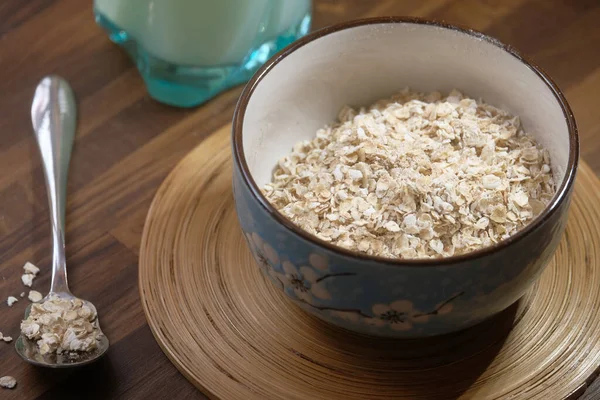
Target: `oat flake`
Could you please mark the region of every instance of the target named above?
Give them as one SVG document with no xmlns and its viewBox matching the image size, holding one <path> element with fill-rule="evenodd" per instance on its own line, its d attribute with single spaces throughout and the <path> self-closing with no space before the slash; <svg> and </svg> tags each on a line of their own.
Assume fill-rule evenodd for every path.
<svg viewBox="0 0 600 400">
<path fill-rule="evenodd" d="M 38 302 L 42 300 L 43 298 L 42 294 L 40 292 L 33 290 L 31 290 L 28 295 L 28 299 L 33 302 Z"/>
<path fill-rule="evenodd" d="M 40 272 L 40 269 L 36 266 L 30 262 L 26 262 L 23 267 L 25 273 L 31 274 L 35 276 Z"/>
<path fill-rule="evenodd" d="M 16 385 L 17 383 L 15 378 L 11 376 L 2 376 L 4 377 L 0 377 L 0 387 L 8 389 L 13 389 Z"/>
</svg>

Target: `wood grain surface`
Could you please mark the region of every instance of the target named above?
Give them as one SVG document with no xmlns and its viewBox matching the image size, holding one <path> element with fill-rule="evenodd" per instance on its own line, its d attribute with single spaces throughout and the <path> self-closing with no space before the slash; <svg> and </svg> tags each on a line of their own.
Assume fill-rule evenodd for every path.
<svg viewBox="0 0 600 400">
<path fill-rule="evenodd" d="M 145 320 L 139 299 L 137 279 L 138 250 L 144 219 L 158 186 L 178 161 L 209 134 L 230 120 L 241 87 L 231 89 L 200 108 L 183 110 L 160 105 L 149 98 L 134 66 L 120 49 L 110 43 L 104 32 L 93 23 L 92 0 L 4 0 L 0 1 L 0 227 L 0 300 L 25 290 L 19 281 L 23 262 L 32 261 L 43 269 L 33 288 L 44 292 L 49 287 L 50 237 L 47 202 L 37 149 L 31 132 L 29 110 L 34 87 L 42 76 L 55 72 L 69 80 L 79 101 L 79 127 L 69 176 L 67 220 L 67 254 L 72 291 L 97 305 L 103 328 L 113 343 L 109 355 L 97 364 L 77 371 L 41 371 L 20 361 L 11 344 L 0 343 L 0 376 L 12 375 L 20 382 L 14 390 L 0 390 L 1 399 L 195 399 L 204 397 L 171 365 L 155 342 Z M 575 113 L 581 137 L 581 155 L 596 172 L 600 173 L 600 52 L 600 2 L 596 0 L 316 0 L 314 8 L 314 28 L 361 17 L 385 15 L 406 15 L 436 18 L 482 30 L 523 51 L 552 76 L 565 93 Z M 11 308 L 0 302 L 0 331 L 16 337 L 26 301 L 22 300 Z M 600 400 L 600 385 L 598 380 L 582 398 Z"/>
</svg>

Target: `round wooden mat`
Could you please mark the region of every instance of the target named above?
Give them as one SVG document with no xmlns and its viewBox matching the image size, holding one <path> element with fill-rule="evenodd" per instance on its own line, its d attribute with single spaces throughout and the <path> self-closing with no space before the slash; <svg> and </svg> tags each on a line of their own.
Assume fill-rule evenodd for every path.
<svg viewBox="0 0 600 400">
<path fill-rule="evenodd" d="M 557 399 L 578 397 L 593 377 L 600 363 L 600 227 L 600 182 L 585 164 L 580 170 L 566 234 L 554 259 L 537 283 L 521 301 L 495 318 L 465 332 L 424 340 L 398 341 L 359 336 L 328 325 L 300 310 L 267 282 L 254 265 L 237 223 L 231 191 L 231 169 L 229 131 L 227 126 L 206 140 L 180 163 L 159 189 L 148 215 L 142 241 L 140 261 L 140 291 L 148 322 L 159 344 L 170 359 L 187 378 L 209 396 L 222 399 L 463 399 Z"/>
</svg>

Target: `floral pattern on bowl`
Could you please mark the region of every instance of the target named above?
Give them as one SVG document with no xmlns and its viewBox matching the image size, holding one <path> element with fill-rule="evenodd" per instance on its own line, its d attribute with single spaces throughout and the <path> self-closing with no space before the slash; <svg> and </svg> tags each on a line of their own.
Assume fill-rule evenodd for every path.
<svg viewBox="0 0 600 400">
<path fill-rule="evenodd" d="M 312 252 L 308 257 L 308 264 L 298 267 L 288 260 L 282 260 L 276 250 L 262 239 L 256 232 L 245 233 L 247 243 L 263 275 L 279 288 L 284 290 L 287 296 L 296 301 L 316 310 L 325 311 L 331 318 L 340 320 L 356 325 L 363 325 L 380 328 L 387 327 L 395 331 L 406 331 L 412 329 L 414 324 L 426 324 L 432 316 L 449 314 L 453 308 L 452 302 L 463 294 L 462 292 L 454 295 L 438 305 L 432 310 L 425 312 L 417 310 L 411 301 L 404 299 L 394 301 L 388 304 L 373 304 L 369 310 L 333 308 L 323 305 L 324 301 L 331 300 L 332 296 L 327 287 L 327 281 L 333 278 L 354 276 L 357 274 L 349 272 L 331 273 L 328 269 L 327 258 Z"/>
</svg>

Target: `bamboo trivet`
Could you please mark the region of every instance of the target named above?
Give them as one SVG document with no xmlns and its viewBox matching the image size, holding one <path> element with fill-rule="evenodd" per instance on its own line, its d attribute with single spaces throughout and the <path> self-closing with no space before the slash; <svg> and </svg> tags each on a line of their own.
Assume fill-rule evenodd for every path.
<svg viewBox="0 0 600 400">
<path fill-rule="evenodd" d="M 566 233 L 553 260 L 536 284 L 520 302 L 493 319 L 464 332 L 425 340 L 400 341 L 362 337 L 328 325 L 300 310 L 266 281 L 254 265 L 237 223 L 231 189 L 231 168 L 229 127 L 224 127 L 191 152 L 173 171 L 158 190 L 147 218 L 141 246 L 140 265 L 140 291 L 148 322 L 160 346 L 175 365 L 190 381 L 209 396 L 226 400 L 245 399 L 472 399 L 560 399 L 577 397 L 594 377 L 600 362 L 600 181 L 584 163 L 580 168 Z"/>
</svg>

